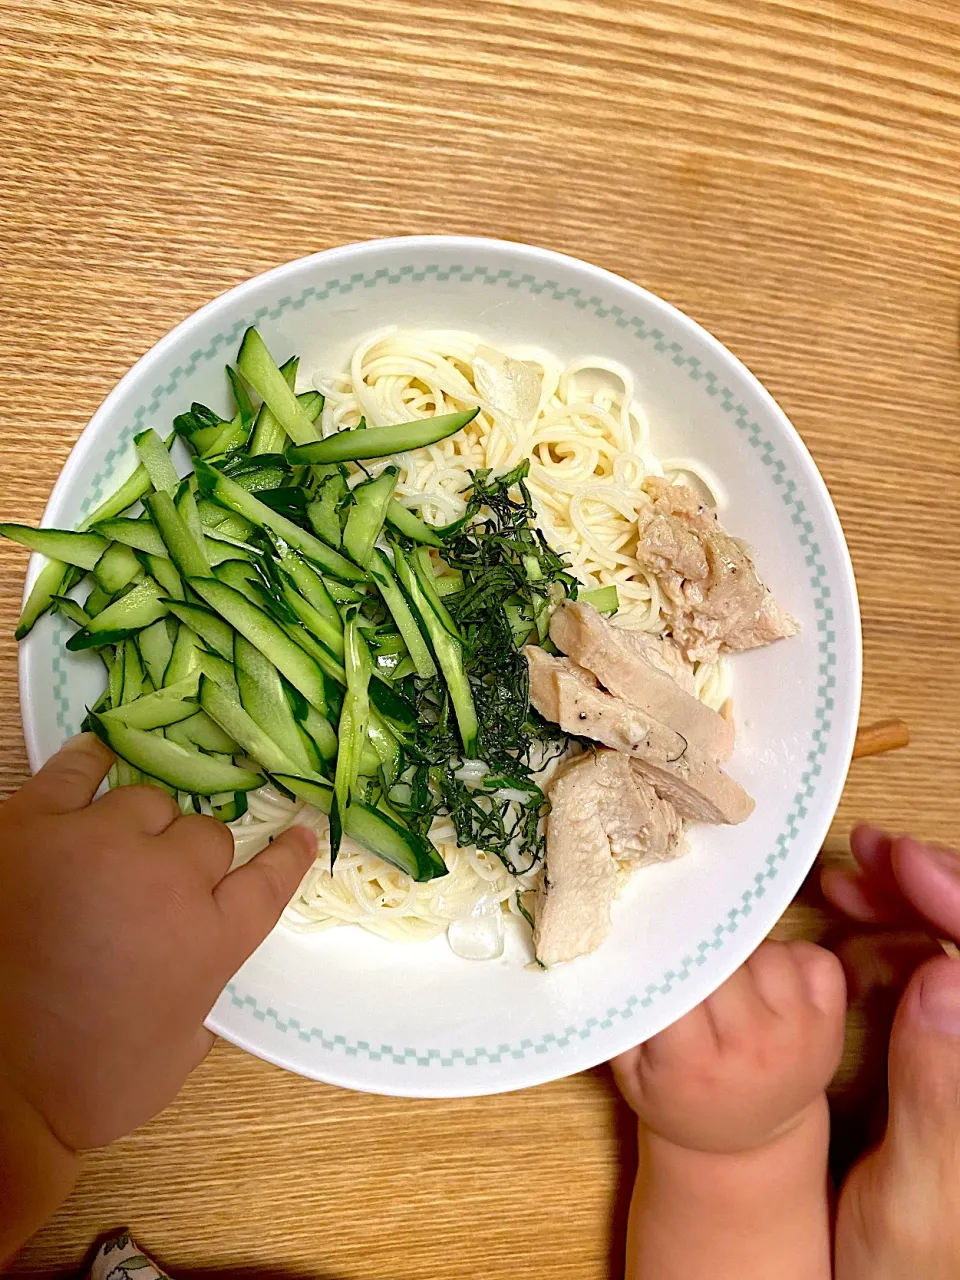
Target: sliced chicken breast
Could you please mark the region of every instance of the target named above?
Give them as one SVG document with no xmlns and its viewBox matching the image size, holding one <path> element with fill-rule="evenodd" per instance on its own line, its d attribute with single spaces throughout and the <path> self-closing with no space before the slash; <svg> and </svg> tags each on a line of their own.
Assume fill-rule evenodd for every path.
<svg viewBox="0 0 960 1280">
<path fill-rule="evenodd" d="M 680 850 L 682 825 L 675 812 L 650 787 L 632 773 L 626 756 L 602 750 L 579 757 L 557 773 L 550 787 L 551 812 L 547 822 L 547 859 L 535 911 L 535 948 L 538 959 L 548 966 L 594 951 L 606 937 L 610 927 L 610 908 L 616 892 L 616 858 L 638 865 L 675 856 Z"/>
<path fill-rule="evenodd" d="M 644 481 L 644 489 L 654 501 L 639 514 L 637 559 L 655 578 L 661 593 L 663 610 L 675 641 L 691 661 L 712 661 L 721 653 L 745 651 L 798 633 L 798 622 L 780 609 L 760 579 L 744 545 L 724 530 L 717 518 L 690 488 L 653 477 Z"/>
<path fill-rule="evenodd" d="M 715 824 L 739 824 L 753 812 L 754 802 L 742 787 L 720 769 L 716 762 L 693 744 L 617 696 L 601 690 L 591 674 L 567 658 L 556 658 L 535 645 L 525 649 L 530 673 L 530 700 L 538 712 L 570 734 L 590 738 L 631 757 L 641 776 L 685 818 Z"/>
<path fill-rule="evenodd" d="M 617 628 L 588 603 L 566 601 L 555 610 L 550 622 L 550 635 L 555 644 L 577 664 L 589 670 L 607 691 L 618 696 L 684 737 L 713 759 L 726 760 L 732 754 L 734 743 L 734 726 L 686 690 L 667 671 L 671 662 L 666 655 L 675 646 L 650 636 Z"/>
</svg>

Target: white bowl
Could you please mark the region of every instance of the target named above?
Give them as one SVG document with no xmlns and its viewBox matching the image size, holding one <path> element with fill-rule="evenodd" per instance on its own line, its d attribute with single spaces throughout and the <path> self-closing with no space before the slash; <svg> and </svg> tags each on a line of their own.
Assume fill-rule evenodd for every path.
<svg viewBox="0 0 960 1280">
<path fill-rule="evenodd" d="M 589 1067 L 657 1032 L 706 997 L 750 954 L 780 916 L 811 866 L 832 818 L 849 764 L 858 712 L 861 670 L 860 625 L 853 571 L 838 519 L 816 466 L 782 410 L 740 362 L 690 318 L 632 283 L 575 259 L 518 244 L 466 237 L 419 237 L 374 241 L 326 251 L 272 270 L 229 291 L 183 322 L 136 364 L 104 402 L 80 438 L 54 488 L 43 523 L 70 528 L 133 468 L 132 434 L 150 424 L 166 433 L 173 417 L 195 399 L 226 409 L 224 363 L 234 358 L 243 329 L 255 322 L 278 355 L 301 354 L 301 369 L 338 368 L 359 336 L 390 323 L 475 330 L 492 343 L 534 342 L 568 359 L 601 354 L 632 367 L 651 422 L 654 448 L 661 456 L 695 455 L 720 477 L 728 495 L 724 522 L 756 549 L 760 573 L 803 628 L 798 638 L 734 659 L 738 747 L 729 769 L 757 800 L 756 814 L 741 828 L 694 828 L 689 856 L 638 874 L 615 909 L 613 934 L 596 954 L 546 972 L 525 968 L 516 947 L 498 961 L 471 962 L 452 955 L 444 939 L 404 948 L 349 927 L 307 937 L 278 928 L 230 982 L 209 1016 L 211 1029 L 263 1058 L 303 1074 L 356 1089 L 416 1096 L 475 1095 L 533 1085 Z M 22 646 L 19 680 L 30 763 L 35 769 L 75 732 L 103 680 L 96 658 L 65 653 L 66 625 L 47 616 Z"/>
</svg>

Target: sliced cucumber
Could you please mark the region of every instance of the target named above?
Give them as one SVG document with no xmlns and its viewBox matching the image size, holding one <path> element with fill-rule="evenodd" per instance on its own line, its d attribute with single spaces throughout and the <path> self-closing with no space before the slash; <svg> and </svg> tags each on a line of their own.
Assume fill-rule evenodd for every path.
<svg viewBox="0 0 960 1280">
<path fill-rule="evenodd" d="M 284 770 L 280 762 L 287 760 L 289 769 L 289 757 L 227 691 L 204 675 L 200 683 L 200 704 L 206 714 L 239 744 L 244 753 L 272 772 L 276 769 Z"/>
<path fill-rule="evenodd" d="M 348 582 L 364 581 L 366 576 L 361 569 L 318 539 L 276 512 L 199 458 L 196 463 L 196 472 L 201 492 L 260 527 L 268 529 L 292 547 L 333 575 Z"/>
<path fill-rule="evenodd" d="M 49 558 L 87 570 L 92 570 L 109 545 L 107 540 L 94 533 L 83 533 L 54 529 L 37 529 L 27 525 L 12 523 L 0 523 L 0 535 L 18 543 Z"/>
<path fill-rule="evenodd" d="M 364 802 L 354 801 L 343 817 L 343 834 L 362 847 L 421 882 L 447 874 L 447 869 L 439 853 L 429 841 L 399 824 L 396 820 Z M 329 784 L 288 774 L 275 773 L 274 778 L 283 787 L 327 815 L 332 811 L 334 790 Z"/>
<path fill-rule="evenodd" d="M 197 634 L 215 653 L 227 660 L 232 660 L 234 644 L 234 629 L 214 611 L 203 605 L 167 600 L 167 606 L 171 614 Z"/>
<path fill-rule="evenodd" d="M 241 635 L 234 636 L 234 668 L 242 707 L 288 758 L 296 763 L 298 771 L 312 772 L 312 763 L 303 746 L 298 725 L 288 702 L 278 670 L 259 650 Z"/>
<path fill-rule="evenodd" d="M 238 820 L 247 812 L 248 807 L 247 794 L 243 792 L 237 792 L 232 795 L 225 793 L 221 796 L 211 796 L 211 815 L 224 823 L 228 823 Z"/>
<path fill-rule="evenodd" d="M 395 568 L 403 586 L 417 614 L 422 620 L 451 697 L 466 756 L 474 759 L 477 750 L 478 719 L 468 678 L 464 669 L 461 644 L 450 632 L 422 587 L 422 579 L 406 559 L 402 550 L 395 548 Z"/>
<path fill-rule="evenodd" d="M 282 546 L 279 557 L 281 566 L 286 572 L 296 588 L 312 607 L 334 626 L 342 638 L 343 623 L 333 598 L 320 575 L 301 557 L 287 548 Z"/>
<path fill-rule="evenodd" d="M 406 597 L 397 582 L 387 558 L 379 551 L 375 551 L 370 566 L 370 573 L 380 592 L 400 633 L 418 676 L 424 679 L 432 679 L 436 674 L 437 668 L 421 628 L 422 624 L 416 621 Z"/>
<path fill-rule="evenodd" d="M 386 521 L 400 533 L 411 540 L 420 544 L 442 547 L 443 541 L 435 530 L 414 514 L 411 510 L 396 499 L 391 499 L 386 511 Z"/>
<path fill-rule="evenodd" d="M 171 687 L 187 677 L 201 666 L 201 657 L 206 653 L 199 638 L 188 626 L 180 625 L 174 642 L 172 654 L 164 674 L 164 687 Z"/>
<path fill-rule="evenodd" d="M 198 654 L 198 665 L 201 672 L 229 693 L 235 701 L 239 701 L 239 691 L 236 681 L 233 663 L 222 658 L 218 655 L 203 651 Z"/>
<path fill-rule="evenodd" d="M 227 364 L 226 369 L 227 376 L 237 408 L 242 417 L 248 421 L 252 422 L 256 411 L 241 377 L 236 369 Z"/>
<path fill-rule="evenodd" d="M 261 406 L 257 416 L 250 449 L 251 454 L 255 456 L 282 452 L 289 438 L 265 401 Z M 299 358 L 294 356 L 284 363 L 279 370 L 288 388 L 294 391 Z"/>
<path fill-rule="evenodd" d="M 116 517 L 98 523 L 92 531 L 112 541 L 143 552 L 166 558 L 167 554 L 164 542 L 156 528 L 150 520 L 142 518 L 137 519 L 121 517 Z"/>
<path fill-rule="evenodd" d="M 140 632 L 137 638 L 137 642 L 144 665 L 156 689 L 160 689 L 163 684 L 166 671 L 172 656 L 174 641 L 171 637 L 171 630 L 167 624 L 169 619 L 160 619 L 149 627 Z"/>
<path fill-rule="evenodd" d="M 135 768 L 177 789 L 200 795 L 211 795 L 224 792 L 247 791 L 262 785 L 265 780 L 262 774 L 238 767 L 189 749 L 156 734 L 105 720 L 98 716 L 90 714 L 91 728 L 117 756 Z"/>
<path fill-rule="evenodd" d="M 240 747 L 233 737 L 229 734 L 204 711 L 195 709 L 195 714 L 186 719 L 171 726 L 165 731 L 168 738 L 185 746 L 195 746 L 205 751 L 225 754 L 231 756 L 240 751 Z"/>
<path fill-rule="evenodd" d="M 343 534 L 343 548 L 353 561 L 366 569 L 369 565 L 376 541 L 382 530 L 387 508 L 393 497 L 398 469 L 389 465 L 377 478 L 359 485 L 352 491 L 353 503 L 350 508 Z"/>
<path fill-rule="evenodd" d="M 15 632 L 15 639 L 19 641 L 28 635 L 40 617 L 50 609 L 55 599 L 63 589 L 63 582 L 68 569 L 67 563 L 52 558 L 41 570 L 22 609 Z"/>
<path fill-rule="evenodd" d="M 439 416 L 391 426 L 345 430 L 312 443 L 297 443 L 287 450 L 287 457 L 292 463 L 323 464 L 380 458 L 437 443 L 461 430 L 475 418 L 480 409 Z"/>
<path fill-rule="evenodd" d="M 195 714 L 198 709 L 196 698 L 199 682 L 199 671 L 174 686 L 166 687 L 139 697 L 111 710 L 102 712 L 104 719 L 119 721 L 128 727 L 149 730 L 166 727 L 182 721 Z"/>
<path fill-rule="evenodd" d="M 338 467 L 314 468 L 313 473 L 318 482 L 315 499 L 307 505 L 307 515 L 313 529 L 322 540 L 338 550 L 341 546 L 345 519 L 344 508 L 349 491 L 346 481 L 345 468 Z"/>
<path fill-rule="evenodd" d="M 166 597 L 181 600 L 186 598 L 186 592 L 185 587 L 180 575 L 172 562 L 167 555 L 153 555 L 149 553 L 141 553 L 143 563 L 149 575 L 155 579 L 161 587 Z"/>
<path fill-rule="evenodd" d="M 265 612 L 232 587 L 214 578 L 189 578 L 189 586 L 233 627 L 271 661 L 305 698 L 322 713 L 326 711 L 323 671 L 314 659 L 292 640 L 282 627 Z"/>
<path fill-rule="evenodd" d="M 145 469 L 152 485 L 157 492 L 165 492 L 172 496 L 178 488 L 180 481 L 168 451 L 160 437 L 150 428 L 134 436 L 134 443 L 141 462 Z"/>
<path fill-rule="evenodd" d="M 336 759 L 338 748 L 338 740 L 336 732 L 330 722 L 313 707 L 304 702 L 302 715 L 298 715 L 298 708 L 293 709 L 303 729 L 315 745 L 321 759 L 328 764 Z"/>
<path fill-rule="evenodd" d="M 94 577 L 103 590 L 112 595 L 117 593 L 143 573 L 140 563 L 132 549 L 128 546 L 116 542 L 111 544 L 99 559 L 93 571 Z"/>
<path fill-rule="evenodd" d="M 146 497 L 145 503 L 156 525 L 170 558 L 180 574 L 185 577 L 204 576 L 210 572 L 210 566 L 203 546 L 202 537 L 198 540 L 181 515 L 169 493 L 158 492 Z"/>
<path fill-rule="evenodd" d="M 600 612 L 606 614 L 616 613 L 619 607 L 617 586 L 612 584 L 607 586 L 586 591 L 581 591 L 578 596 L 579 600 L 592 605 Z"/>
<path fill-rule="evenodd" d="M 93 618 L 88 628 L 75 634 L 66 644 L 68 650 L 77 651 L 119 641 L 151 625 L 166 614 L 167 608 L 163 601 L 163 591 L 153 579 L 146 578 L 121 598 L 108 605 Z"/>
<path fill-rule="evenodd" d="M 53 607 L 55 612 L 63 616 L 76 626 L 82 628 L 89 626 L 91 618 L 79 604 L 70 597 L 56 595 L 53 599 Z M 102 650 L 100 655 L 105 658 L 106 650 Z"/>
<path fill-rule="evenodd" d="M 123 680 L 121 698 L 121 704 L 134 702 L 144 694 L 144 672 L 138 649 L 133 639 L 129 639 L 124 642 L 122 649 L 123 659 Z"/>
<path fill-rule="evenodd" d="M 80 523 L 79 530 L 85 532 L 97 523 L 119 515 L 141 500 L 151 487 L 150 479 L 146 469 L 141 463 L 110 497 L 105 500 Z M 176 432 L 172 432 L 165 443 L 168 450 L 176 439 Z"/>
<path fill-rule="evenodd" d="M 336 658 L 342 662 L 344 649 L 342 626 L 338 617 L 336 624 L 312 606 L 294 587 L 286 578 L 281 585 L 281 597 L 296 615 L 303 627 L 326 646 Z"/>
<path fill-rule="evenodd" d="M 355 615 L 346 624 L 344 634 L 347 691 L 345 695 L 338 728 L 339 747 L 337 756 L 334 787 L 335 803 L 331 813 L 330 841 L 331 849 L 331 870 L 336 860 L 343 823 L 356 788 L 360 769 L 361 751 L 366 741 L 369 718 L 369 685 L 372 672 L 372 659 Z"/>
<path fill-rule="evenodd" d="M 237 367 L 245 380 L 259 394 L 287 435 L 298 445 L 317 439 L 312 422 L 276 364 L 256 328 L 250 327 L 244 335 L 237 359 Z"/>
</svg>

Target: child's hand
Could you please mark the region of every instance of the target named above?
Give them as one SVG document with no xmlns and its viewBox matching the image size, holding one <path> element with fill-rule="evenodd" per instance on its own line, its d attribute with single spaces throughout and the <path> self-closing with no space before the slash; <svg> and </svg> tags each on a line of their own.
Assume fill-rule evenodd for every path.
<svg viewBox="0 0 960 1280">
<path fill-rule="evenodd" d="M 300 827 L 289 830 L 251 862 L 227 877 L 233 851 L 231 834 L 212 817 L 183 816 L 172 797 L 157 787 L 127 787 L 91 802 L 113 758 L 92 734 L 72 739 L 0 812 L 0 1084 L 19 1092 L 64 1146 L 74 1151 L 103 1145 L 146 1121 L 169 1102 L 214 1041 L 201 1024 L 228 979 L 269 932 L 313 860 L 315 837 Z"/>
<path fill-rule="evenodd" d="M 845 991 L 841 967 L 833 955 L 808 943 L 767 942 L 704 1003 L 648 1042 L 616 1058 L 612 1065 L 621 1092 L 647 1128 L 670 1144 L 701 1152 L 726 1153 L 744 1152 L 767 1146 L 801 1120 L 812 1105 L 818 1103 L 840 1060 L 843 1042 Z"/>
</svg>

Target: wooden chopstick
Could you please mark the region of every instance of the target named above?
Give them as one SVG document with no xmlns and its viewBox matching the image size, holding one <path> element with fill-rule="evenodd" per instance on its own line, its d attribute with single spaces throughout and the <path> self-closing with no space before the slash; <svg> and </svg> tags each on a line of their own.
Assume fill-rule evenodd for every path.
<svg viewBox="0 0 960 1280">
<path fill-rule="evenodd" d="M 906 723 L 898 719 L 890 719 L 861 727 L 856 735 L 853 751 L 853 759 L 859 759 L 906 747 L 910 741 L 910 732 Z"/>
</svg>

